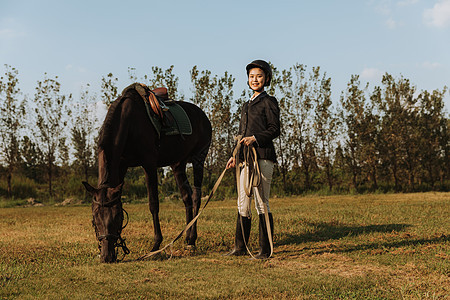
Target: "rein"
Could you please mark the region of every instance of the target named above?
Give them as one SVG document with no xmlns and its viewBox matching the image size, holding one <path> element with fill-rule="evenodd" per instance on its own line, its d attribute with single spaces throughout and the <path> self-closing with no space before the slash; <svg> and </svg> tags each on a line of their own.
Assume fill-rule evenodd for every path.
<svg viewBox="0 0 450 300">
<path fill-rule="evenodd" d="M 115 255 L 117 259 L 118 251 L 119 247 L 122 248 L 123 254 L 123 256 L 121 260 L 117 260 L 118 262 L 123 260 L 130 252 L 130 251 L 126 245 L 126 239 L 121 237 L 121 233 L 124 228 L 128 225 L 129 221 L 129 216 L 126 210 L 122 207 L 122 213 L 123 211 L 126 215 L 126 221 L 125 225 L 123 225 L 119 231 L 118 235 L 111 234 L 101 235 L 98 234 L 98 229 L 93 219 L 92 223 L 96 234 L 96 237 L 98 241 L 98 245 L 99 251 L 101 248 L 101 243 L 105 238 L 106 240 L 113 239 L 114 241 L 113 247 L 115 250 Z M 102 206 L 103 207 L 109 207 L 120 201 L 120 198 L 111 201 L 104 204 L 94 200 L 93 202 Z"/>
<path fill-rule="evenodd" d="M 213 196 L 215 192 L 220 184 L 226 171 L 226 167 L 222 172 L 215 184 L 204 205 L 198 213 L 186 226 L 184 230 L 180 232 L 176 238 L 171 242 L 161 249 L 151 252 L 142 256 L 137 259 L 141 260 L 145 259 L 162 252 L 166 250 L 166 249 L 170 247 L 171 251 L 171 253 L 170 257 L 172 257 L 173 253 L 172 248 L 173 244 L 184 235 L 189 228 L 193 226 L 193 225 L 197 220 L 200 216 Z"/>
</svg>

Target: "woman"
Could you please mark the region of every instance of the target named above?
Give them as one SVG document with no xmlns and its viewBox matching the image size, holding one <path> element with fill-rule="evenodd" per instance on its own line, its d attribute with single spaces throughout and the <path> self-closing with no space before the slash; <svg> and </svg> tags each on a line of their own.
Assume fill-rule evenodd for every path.
<svg viewBox="0 0 450 300">
<path fill-rule="evenodd" d="M 271 249 L 265 216 L 265 207 L 267 207 L 269 218 L 270 228 L 273 236 L 273 218 L 269 208 L 269 201 L 270 187 L 276 156 L 273 140 L 280 135 L 280 114 L 278 104 L 276 99 L 265 92 L 264 88 L 270 85 L 272 77 L 272 71 L 270 65 L 266 62 L 262 60 L 255 60 L 246 66 L 249 86 L 254 92 L 250 100 L 243 105 L 239 127 L 239 134 L 243 137 L 239 142 L 244 146 L 254 145 L 257 154 L 259 167 L 261 171 L 261 182 L 259 186 L 253 188 L 256 209 L 259 216 L 259 243 L 260 247 L 259 252 L 254 258 L 263 259 L 270 257 Z M 244 188 L 244 181 L 249 169 L 248 165 L 244 164 L 240 174 L 240 185 L 238 199 L 238 214 L 236 228 L 235 244 L 234 249 L 227 255 L 233 255 L 238 256 L 247 254 L 245 245 L 248 241 L 251 227 L 251 218 L 250 199 L 247 195 Z M 236 160 L 232 156 L 227 163 L 227 168 L 236 167 Z"/>
</svg>

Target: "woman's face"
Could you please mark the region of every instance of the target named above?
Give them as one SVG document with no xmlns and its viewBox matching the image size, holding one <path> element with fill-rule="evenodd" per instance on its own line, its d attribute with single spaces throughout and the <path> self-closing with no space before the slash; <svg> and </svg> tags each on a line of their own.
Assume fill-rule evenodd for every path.
<svg viewBox="0 0 450 300">
<path fill-rule="evenodd" d="M 262 91 L 264 88 L 265 80 L 266 82 L 265 74 L 262 69 L 258 68 L 252 68 L 249 72 L 248 79 L 249 85 L 252 90 L 257 91 Z"/>
</svg>

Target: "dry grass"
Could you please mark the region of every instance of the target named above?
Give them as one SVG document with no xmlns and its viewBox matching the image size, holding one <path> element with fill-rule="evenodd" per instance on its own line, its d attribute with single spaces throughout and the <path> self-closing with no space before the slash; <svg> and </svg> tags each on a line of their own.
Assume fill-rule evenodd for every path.
<svg viewBox="0 0 450 300">
<path fill-rule="evenodd" d="M 96 243 L 90 221 L 90 206 L 54 207 L 4 208 L 0 210 L 0 298 L 73 298 L 77 299 L 114 297 L 131 299 L 148 298 L 271 298 L 326 299 L 447 299 L 450 294 L 450 193 L 411 194 L 282 198 L 270 200 L 275 222 L 275 253 L 272 259 L 264 261 L 253 261 L 246 258 L 231 258 L 221 256 L 232 247 L 236 210 L 234 200 L 211 202 L 199 220 L 199 238 L 196 253 L 184 251 L 183 242 L 176 242 L 171 260 L 166 254 L 148 261 L 135 261 L 138 257 L 148 252 L 152 244 L 152 224 L 147 204 L 124 205 L 130 216 L 130 222 L 123 234 L 132 253 L 121 264 L 103 265 L 98 262 Z M 161 221 L 165 242 L 170 242 L 183 228 L 184 210 L 181 203 L 162 203 L 161 208 Z M 257 250 L 257 221 L 254 217 L 250 247 Z"/>
</svg>

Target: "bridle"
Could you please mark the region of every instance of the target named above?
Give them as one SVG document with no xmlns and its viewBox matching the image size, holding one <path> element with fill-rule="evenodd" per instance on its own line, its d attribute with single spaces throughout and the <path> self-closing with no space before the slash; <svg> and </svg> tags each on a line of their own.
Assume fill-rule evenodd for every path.
<svg viewBox="0 0 450 300">
<path fill-rule="evenodd" d="M 123 221 L 123 213 L 127 214 L 126 215 L 126 223 L 119 230 L 117 235 L 111 234 L 100 235 L 97 226 L 96 226 L 94 218 L 92 219 L 92 223 L 96 234 L 96 238 L 98 242 L 98 247 L 101 252 L 101 242 L 104 240 L 110 240 L 114 241 L 113 247 L 115 250 L 115 258 L 117 258 L 118 252 L 118 247 L 122 248 L 123 254 L 122 259 L 117 261 L 123 260 L 130 252 L 126 245 L 125 239 L 121 237 L 121 233 L 124 228 L 128 225 L 129 220 L 129 216 L 126 210 L 122 206 L 122 223 Z M 105 203 L 99 201 L 93 200 L 93 202 L 103 208 L 106 207 L 111 207 L 121 202 L 120 201 L 120 197 L 117 198 Z M 105 224 L 102 225 L 106 228 Z M 103 218 L 102 221 L 103 223 Z"/>
</svg>

